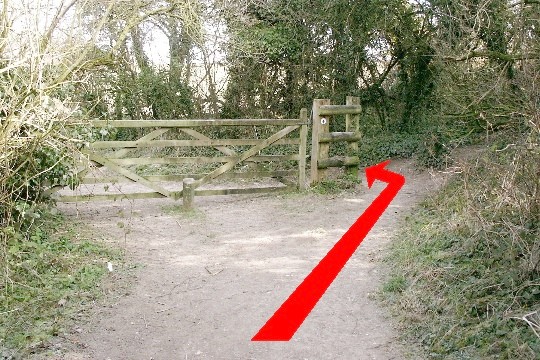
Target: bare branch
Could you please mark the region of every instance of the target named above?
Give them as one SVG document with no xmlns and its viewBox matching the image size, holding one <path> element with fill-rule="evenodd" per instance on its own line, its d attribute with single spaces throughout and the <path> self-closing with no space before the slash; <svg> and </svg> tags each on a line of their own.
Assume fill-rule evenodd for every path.
<svg viewBox="0 0 540 360">
<path fill-rule="evenodd" d="M 509 62 L 513 61 L 532 60 L 540 59 L 540 53 L 533 53 L 511 54 L 506 54 L 498 52 L 492 51 L 474 51 L 462 56 L 442 56 L 441 59 L 444 60 L 454 61 L 458 62 L 465 61 L 476 58 L 486 58 L 494 60 L 499 60 Z"/>
</svg>

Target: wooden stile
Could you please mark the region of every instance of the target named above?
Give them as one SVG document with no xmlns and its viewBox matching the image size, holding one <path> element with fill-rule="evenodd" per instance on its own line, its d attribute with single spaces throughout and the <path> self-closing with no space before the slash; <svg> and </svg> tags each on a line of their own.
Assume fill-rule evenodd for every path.
<svg viewBox="0 0 540 360">
<path fill-rule="evenodd" d="M 316 99 L 313 103 L 312 153 L 311 164 L 311 183 L 314 184 L 325 178 L 327 168 L 332 167 L 347 167 L 347 171 L 354 176 L 358 177 L 358 171 L 359 159 L 357 155 L 358 151 L 358 141 L 362 138 L 359 129 L 359 115 L 362 110 L 359 98 L 348 96 L 346 100 L 346 105 L 330 105 L 330 99 Z M 346 119 L 346 132 L 330 132 L 329 129 L 330 120 L 332 115 L 345 115 Z M 347 148 L 347 156 L 340 156 L 329 158 L 329 151 L 330 143 L 344 141 L 348 143 Z"/>
</svg>

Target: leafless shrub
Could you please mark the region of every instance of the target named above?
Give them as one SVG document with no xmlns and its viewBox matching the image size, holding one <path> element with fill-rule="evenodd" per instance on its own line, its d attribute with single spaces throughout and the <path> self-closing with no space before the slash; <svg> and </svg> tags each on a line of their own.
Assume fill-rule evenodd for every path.
<svg viewBox="0 0 540 360">
<path fill-rule="evenodd" d="M 115 45 L 107 51 L 99 50 L 98 45 L 103 33 L 109 30 L 110 22 L 114 21 L 116 31 L 112 44 L 123 44 L 132 28 L 143 20 L 166 13 L 186 18 L 186 25 L 190 20 L 192 2 L 175 1 L 155 2 L 112 0 L 47 0 L 38 2 L 31 0 L 12 1 L 4 0 L 0 3 L 0 264 L 4 275 L 0 287 L 9 285 L 9 265 L 6 260 L 9 243 L 16 241 L 39 215 L 34 206 L 43 202 L 45 186 L 66 185 L 70 176 L 70 163 L 82 140 L 67 124 L 75 119 L 84 124 L 84 115 L 75 93 L 95 69 L 115 56 Z"/>
</svg>

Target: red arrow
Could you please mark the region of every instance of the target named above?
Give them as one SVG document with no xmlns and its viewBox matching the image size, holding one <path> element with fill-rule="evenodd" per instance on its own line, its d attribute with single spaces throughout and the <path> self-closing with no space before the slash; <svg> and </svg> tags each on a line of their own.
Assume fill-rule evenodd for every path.
<svg viewBox="0 0 540 360">
<path fill-rule="evenodd" d="M 377 165 L 366 168 L 367 187 L 371 188 L 375 180 L 379 180 L 389 184 L 379 195 L 312 271 L 266 323 L 252 339 L 252 341 L 289 341 L 315 306 L 319 300 L 353 254 L 405 183 L 405 179 L 402 175 L 386 170 L 385 166 L 391 161 L 389 160 Z"/>
</svg>

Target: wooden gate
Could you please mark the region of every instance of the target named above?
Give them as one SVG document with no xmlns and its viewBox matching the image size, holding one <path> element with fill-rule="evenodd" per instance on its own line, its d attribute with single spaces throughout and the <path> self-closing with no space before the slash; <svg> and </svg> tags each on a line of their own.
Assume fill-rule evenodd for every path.
<svg viewBox="0 0 540 360">
<path fill-rule="evenodd" d="M 93 121 L 92 125 L 107 134 L 120 129 L 132 129 L 143 134 L 136 140 L 94 141 L 82 150 L 84 167 L 78 173 L 79 184 L 101 184 L 136 183 L 145 188 L 144 192 L 125 192 L 109 194 L 57 195 L 56 200 L 61 201 L 135 199 L 168 197 L 176 200 L 183 197 L 189 201 L 192 196 L 263 193 L 286 191 L 292 186 L 304 189 L 306 185 L 306 157 L 308 117 L 306 109 L 302 109 L 299 119 L 168 120 L 139 120 Z M 273 178 L 279 180 L 279 186 L 267 186 L 231 187 L 215 189 L 205 189 L 200 187 L 219 179 L 249 179 Z M 214 167 L 207 171 L 198 171 L 189 173 L 157 174 L 142 174 L 136 167 L 155 166 L 163 168 L 167 166 L 188 167 L 199 169 L 203 167 Z M 242 137 L 230 138 L 223 138 L 224 129 L 229 129 L 228 133 L 244 135 L 251 132 L 259 135 L 249 138 Z M 106 176 L 88 176 L 98 168 L 107 170 Z M 164 185 L 165 182 L 178 184 L 184 182 L 182 189 L 171 189 Z M 175 152 L 183 156 L 167 156 L 167 153 Z M 191 194 L 183 194 L 186 187 L 190 190 Z M 200 150 L 195 149 L 207 149 L 206 153 Z M 297 163 L 293 169 L 291 163 Z"/>
</svg>

